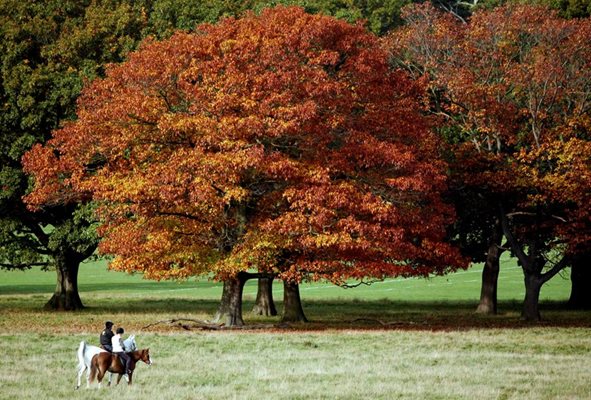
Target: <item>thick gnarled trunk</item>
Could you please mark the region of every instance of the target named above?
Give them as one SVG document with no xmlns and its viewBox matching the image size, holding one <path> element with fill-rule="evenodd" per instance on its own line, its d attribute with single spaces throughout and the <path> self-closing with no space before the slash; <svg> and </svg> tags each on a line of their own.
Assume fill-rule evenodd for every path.
<svg viewBox="0 0 591 400">
<path fill-rule="evenodd" d="M 299 285 L 295 283 L 284 281 L 284 306 L 282 318 L 282 322 L 308 322 L 303 310 L 300 297 L 299 289 Z"/>
<path fill-rule="evenodd" d="M 79 310 L 85 308 L 79 295 L 78 286 L 78 274 L 80 262 L 79 258 L 71 256 L 60 255 L 56 257 L 56 263 L 57 281 L 55 291 L 52 297 L 44 306 L 46 310 L 69 311 Z"/>
<path fill-rule="evenodd" d="M 272 316 L 277 316 L 277 311 L 274 303 L 272 291 L 273 277 L 260 277 L 258 280 L 258 287 L 256 300 L 252 311 L 254 315 Z"/>
<path fill-rule="evenodd" d="M 248 279 L 248 274 L 244 273 L 239 273 L 236 277 L 224 280 L 222 297 L 216 314 L 213 321 L 218 323 L 222 323 L 226 326 L 243 326 L 244 324 L 242 313 L 242 297 L 244 284 Z"/>
</svg>

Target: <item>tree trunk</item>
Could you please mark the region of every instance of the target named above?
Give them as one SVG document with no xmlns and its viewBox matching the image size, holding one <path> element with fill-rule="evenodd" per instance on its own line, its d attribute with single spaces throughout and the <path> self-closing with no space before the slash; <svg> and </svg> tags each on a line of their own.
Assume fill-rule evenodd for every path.
<svg viewBox="0 0 591 400">
<path fill-rule="evenodd" d="M 284 307 L 283 311 L 282 322 L 308 322 L 308 321 L 304 314 L 301 302 L 299 290 L 299 285 L 296 283 L 291 283 L 284 280 Z"/>
<path fill-rule="evenodd" d="M 57 282 L 55 292 L 49 301 L 43 306 L 47 310 L 69 311 L 83 309 L 84 307 L 79 295 L 78 286 L 78 273 L 81 260 L 77 256 L 57 255 L 56 261 Z"/>
<path fill-rule="evenodd" d="M 575 309 L 591 309 L 591 253 L 584 253 L 574 257 L 571 267 L 571 282 L 572 284 L 570 297 L 568 303 L 568 307 Z"/>
<path fill-rule="evenodd" d="M 277 313 L 273 298 L 272 289 L 273 277 L 262 277 L 258 279 L 258 288 L 256 300 L 253 308 L 253 312 L 255 315 L 272 316 L 276 316 Z"/>
<path fill-rule="evenodd" d="M 244 284 L 248 279 L 248 274 L 244 273 L 240 273 L 235 277 L 224 281 L 223 290 L 221 301 L 213 321 L 216 322 L 223 322 L 225 326 L 243 326 L 244 322 L 242 316 L 242 296 Z"/>
<path fill-rule="evenodd" d="M 539 299 L 541 288 L 544 282 L 541 277 L 524 269 L 524 276 L 526 294 L 523 305 L 522 315 L 522 319 L 528 321 L 541 321 L 541 316 L 539 310 Z"/>
<path fill-rule="evenodd" d="M 522 319 L 528 321 L 540 321 L 541 317 L 539 311 L 539 298 L 541 286 L 564 267 L 565 258 L 543 276 L 541 274 L 543 267 L 542 260 L 536 252 L 537 247 L 535 241 L 528 242 L 529 255 L 525 252 L 523 247 L 518 242 L 509 226 L 507 216 L 501 207 L 501 222 L 504 235 L 509 243 L 514 254 L 516 255 L 524 273 L 525 295 L 522 312 Z"/>
<path fill-rule="evenodd" d="M 500 224 L 497 224 L 493 233 L 488 249 L 487 255 L 482 274 L 482 280 L 480 301 L 478 306 L 476 312 L 482 314 L 497 314 L 497 296 L 498 278 L 500 267 L 500 258 L 503 251 L 500 247 L 502 240 L 502 232 L 500 228 Z"/>
</svg>

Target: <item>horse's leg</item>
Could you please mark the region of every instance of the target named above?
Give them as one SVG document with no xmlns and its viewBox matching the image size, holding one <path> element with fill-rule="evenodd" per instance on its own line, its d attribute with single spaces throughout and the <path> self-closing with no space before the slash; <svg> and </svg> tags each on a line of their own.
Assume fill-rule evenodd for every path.
<svg viewBox="0 0 591 400">
<path fill-rule="evenodd" d="M 98 383 L 98 387 L 101 388 L 102 379 L 103 379 L 106 372 L 107 372 L 107 368 L 102 369 L 104 368 L 99 367 L 97 378 Z"/>
<path fill-rule="evenodd" d="M 127 375 L 129 376 L 128 385 L 128 386 L 132 384 L 132 382 L 133 370 Z"/>
<path fill-rule="evenodd" d="M 90 366 L 87 366 L 86 368 L 86 372 L 87 390 L 90 386 L 91 380 L 91 370 Z"/>
<path fill-rule="evenodd" d="M 86 366 L 82 364 L 80 364 L 78 365 L 77 382 L 76 389 L 79 389 L 81 382 L 81 377 L 85 370 L 86 370 Z"/>
<path fill-rule="evenodd" d="M 124 374 L 118 374 L 116 382 L 116 386 L 117 385 L 119 384 L 121 379 L 122 379 L 123 375 Z"/>
<path fill-rule="evenodd" d="M 109 371 L 108 384 L 106 385 L 110 387 L 111 386 L 113 373 Z"/>
</svg>

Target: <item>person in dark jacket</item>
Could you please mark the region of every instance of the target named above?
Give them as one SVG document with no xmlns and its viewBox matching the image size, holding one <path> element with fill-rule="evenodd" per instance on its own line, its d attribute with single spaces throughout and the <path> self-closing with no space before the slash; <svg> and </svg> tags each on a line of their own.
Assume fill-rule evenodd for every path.
<svg viewBox="0 0 591 400">
<path fill-rule="evenodd" d="M 113 322 L 109 321 L 105 321 L 105 328 L 102 332 L 100 336 L 100 347 L 110 352 L 113 352 L 112 343 L 112 338 L 115 334 L 112 331 Z"/>
</svg>

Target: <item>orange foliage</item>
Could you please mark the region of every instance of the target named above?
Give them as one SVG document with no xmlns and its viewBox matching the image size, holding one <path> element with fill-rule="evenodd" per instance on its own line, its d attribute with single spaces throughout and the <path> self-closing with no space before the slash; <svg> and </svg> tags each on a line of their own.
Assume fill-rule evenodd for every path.
<svg viewBox="0 0 591 400">
<path fill-rule="evenodd" d="M 393 58 L 404 68 L 427 80 L 432 108 L 455 133 L 450 142 L 456 161 L 454 167 L 457 172 L 458 186 L 469 185 L 502 201 L 503 197 L 519 212 L 537 215 L 538 220 L 522 230 L 537 234 L 541 228 L 550 226 L 545 239 L 568 245 L 570 251 L 585 250 L 590 238 L 591 171 L 589 115 L 591 108 L 591 19 L 564 20 L 543 6 L 510 5 L 475 13 L 468 24 L 463 24 L 425 4 L 406 9 L 407 26 L 388 40 Z"/>
<path fill-rule="evenodd" d="M 126 63 L 110 66 L 105 79 L 95 81 L 84 90 L 78 104 L 78 119 L 57 131 L 45 146 L 37 146 L 23 158 L 26 169 L 34 175 L 37 187 L 26 199 L 33 208 L 47 203 L 92 200 L 99 204 L 101 251 L 117 256 L 111 267 L 128 271 L 142 271 L 149 279 L 181 278 L 209 271 L 223 277 L 250 268 L 282 274 L 283 279 L 327 279 L 336 282 L 351 278 L 443 273 L 466 264 L 457 251 L 444 242 L 446 225 L 453 221 L 453 210 L 441 200 L 440 193 L 446 188 L 445 165 L 437 157 L 438 142 L 421 115 L 418 99 L 421 89 L 402 73 L 389 70 L 387 55 L 374 36 L 359 27 L 325 16 L 306 14 L 301 8 L 280 7 L 211 25 L 200 25 L 196 34 L 178 33 L 165 42 L 146 42 Z"/>
</svg>

